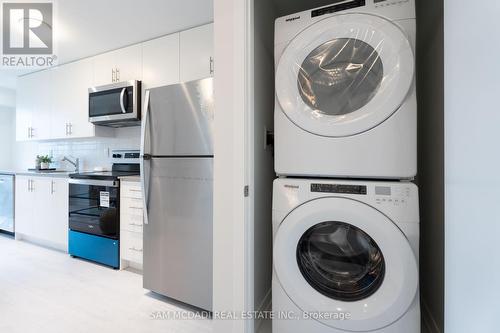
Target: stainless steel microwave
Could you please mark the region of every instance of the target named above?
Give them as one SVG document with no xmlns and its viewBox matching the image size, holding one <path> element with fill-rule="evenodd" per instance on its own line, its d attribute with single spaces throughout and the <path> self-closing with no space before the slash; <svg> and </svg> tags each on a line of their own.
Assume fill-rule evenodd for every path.
<svg viewBox="0 0 500 333">
<path fill-rule="evenodd" d="M 89 121 L 96 125 L 115 127 L 139 126 L 141 118 L 141 81 L 132 80 L 113 84 L 89 88 Z"/>
</svg>

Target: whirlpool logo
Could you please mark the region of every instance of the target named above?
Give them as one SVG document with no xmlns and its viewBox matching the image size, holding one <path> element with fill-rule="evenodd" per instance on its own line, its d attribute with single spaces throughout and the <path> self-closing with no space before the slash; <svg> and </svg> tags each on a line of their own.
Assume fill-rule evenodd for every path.
<svg viewBox="0 0 500 333">
<path fill-rule="evenodd" d="M 285 21 L 288 22 L 292 22 L 300 19 L 302 17 L 300 16 L 294 16 L 296 17 L 291 17 L 286 19 Z"/>
<path fill-rule="evenodd" d="M 46 67 L 54 65 L 55 58 L 54 51 L 54 10 L 54 6 L 52 2 L 36 2 L 32 3 L 16 2 L 4 2 L 2 5 L 2 40 L 3 48 L 2 67 Z"/>
</svg>

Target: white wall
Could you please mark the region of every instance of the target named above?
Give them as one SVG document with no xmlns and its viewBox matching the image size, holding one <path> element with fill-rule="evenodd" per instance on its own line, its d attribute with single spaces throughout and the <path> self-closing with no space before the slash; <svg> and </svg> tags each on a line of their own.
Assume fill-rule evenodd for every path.
<svg viewBox="0 0 500 333">
<path fill-rule="evenodd" d="M 16 105 L 16 95 L 15 90 L 2 87 L 0 87 L 0 106 L 7 107 L 15 107 Z"/>
<path fill-rule="evenodd" d="M 500 155 L 499 151 L 500 135 L 500 44 L 498 36 L 500 29 L 500 2 L 493 0 L 463 1 L 445 0 L 444 12 L 445 58 L 445 188 L 446 193 L 445 228 L 446 232 L 445 253 L 445 331 L 451 333 L 488 332 L 499 332 L 500 291 L 498 287 L 500 280 L 499 240 L 500 230 Z"/>
<path fill-rule="evenodd" d="M 0 105 L 0 170 L 8 170 L 12 169 L 13 165 L 13 147 L 15 140 L 15 109 L 11 107 L 5 107 Z"/>
</svg>

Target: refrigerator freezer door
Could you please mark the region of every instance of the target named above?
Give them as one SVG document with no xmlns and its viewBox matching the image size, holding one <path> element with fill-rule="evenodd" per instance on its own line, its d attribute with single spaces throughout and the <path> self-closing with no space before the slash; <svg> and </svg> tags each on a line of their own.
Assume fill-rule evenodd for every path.
<svg viewBox="0 0 500 333">
<path fill-rule="evenodd" d="M 0 175 L 0 230 L 11 232 L 14 232 L 14 175 Z"/>
<path fill-rule="evenodd" d="M 146 124 L 146 144 L 145 152 L 153 156 L 208 156 L 213 155 L 213 130 L 214 112 L 213 79 L 209 78 L 201 80 L 151 89 L 149 99 L 149 119 Z"/>
<path fill-rule="evenodd" d="M 144 288 L 205 310 L 212 311 L 212 250 L 213 158 L 154 158 L 145 162 L 150 164 L 148 207 L 147 207 L 149 223 L 144 226 L 144 250 L 143 277 Z"/>
</svg>

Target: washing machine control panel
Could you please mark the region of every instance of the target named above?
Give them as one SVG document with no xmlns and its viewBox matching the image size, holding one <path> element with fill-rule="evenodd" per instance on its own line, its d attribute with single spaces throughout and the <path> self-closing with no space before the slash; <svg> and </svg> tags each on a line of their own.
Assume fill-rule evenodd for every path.
<svg viewBox="0 0 500 333">
<path fill-rule="evenodd" d="M 357 185 L 335 184 L 328 184 L 312 183 L 311 186 L 311 192 L 316 193 L 327 193 L 346 194 L 367 195 L 367 186 Z"/>
<path fill-rule="evenodd" d="M 410 1 L 408 0 L 374 0 L 374 2 L 375 8 L 386 7 L 388 6 L 401 5 L 406 3 Z"/>
</svg>

